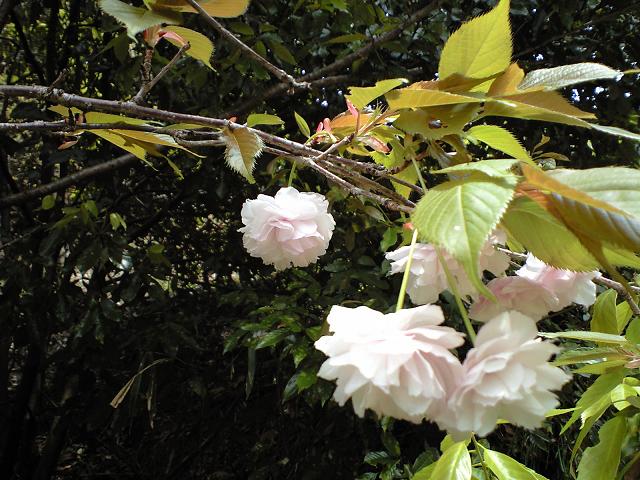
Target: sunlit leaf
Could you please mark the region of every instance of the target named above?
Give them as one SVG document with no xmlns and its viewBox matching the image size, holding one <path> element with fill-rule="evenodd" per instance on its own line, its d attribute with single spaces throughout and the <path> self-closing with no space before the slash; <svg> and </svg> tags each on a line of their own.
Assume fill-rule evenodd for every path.
<svg viewBox="0 0 640 480">
<path fill-rule="evenodd" d="M 540 332 L 540 335 L 549 338 L 566 338 L 604 344 L 626 345 L 628 343 L 627 339 L 623 336 L 592 331 L 563 331 L 561 332 Z"/>
<path fill-rule="evenodd" d="M 616 307 L 617 293 L 614 289 L 610 289 L 598 295 L 598 296 L 594 305 L 593 306 L 593 311 L 590 323 L 591 331 L 613 334 L 618 334 L 617 325 Z"/>
<path fill-rule="evenodd" d="M 509 19 L 509 0 L 500 0 L 496 7 L 489 12 L 463 24 L 447 41 L 442 51 L 438 68 L 439 78 L 444 79 L 456 73 L 467 77 L 478 78 L 487 77 L 504 71 L 510 64 L 512 53 L 512 46 L 511 31 Z"/>
<path fill-rule="evenodd" d="M 469 453 L 467 449 L 467 441 L 461 441 L 446 449 L 438 461 L 428 480 L 471 480 L 471 461 Z M 426 479 L 428 477 L 416 477 Z"/>
<path fill-rule="evenodd" d="M 163 29 L 164 30 L 176 33 L 190 44 L 190 48 L 184 54 L 201 61 L 210 68 L 213 69 L 210 61 L 214 51 L 213 43 L 203 34 L 187 28 L 176 26 L 168 26 Z M 179 48 L 182 46 L 175 39 L 168 37 L 164 37 L 170 42 Z"/>
<path fill-rule="evenodd" d="M 518 462 L 509 456 L 499 452 L 483 448 L 481 451 L 486 465 L 496 476 L 500 480 L 548 480 L 544 477 L 533 470 Z"/>
<path fill-rule="evenodd" d="M 438 90 L 406 88 L 389 91 L 385 96 L 390 108 L 394 110 L 405 108 L 413 108 L 472 103 L 480 103 L 484 101 L 483 99 L 474 97 L 460 95 Z"/>
<path fill-rule="evenodd" d="M 618 127 L 608 126 L 593 124 L 589 124 L 590 127 L 595 130 L 612 135 L 636 141 L 640 141 L 640 134 L 634 133 Z"/>
<path fill-rule="evenodd" d="M 471 136 L 493 148 L 513 157 L 519 159 L 532 163 L 533 161 L 528 153 L 512 133 L 501 127 L 493 125 L 480 125 L 472 127 L 465 133 Z"/>
<path fill-rule="evenodd" d="M 577 64 L 567 65 L 551 68 L 541 69 L 528 72 L 517 89 L 524 90 L 537 87 L 543 87 L 546 89 L 559 89 L 567 86 L 595 80 L 608 79 L 615 79 L 623 74 L 619 71 L 598 63 L 579 63 Z"/>
<path fill-rule="evenodd" d="M 257 125 L 281 125 L 285 122 L 279 117 L 275 115 L 267 114 L 250 114 L 247 119 L 246 125 L 251 128 Z"/>
<path fill-rule="evenodd" d="M 395 79 L 391 79 L 378 81 L 373 87 L 350 87 L 350 93 L 344 96 L 352 102 L 355 107 L 362 109 L 375 99 L 383 95 L 398 86 L 408 82 L 408 80 L 403 78 L 399 78 Z"/>
<path fill-rule="evenodd" d="M 198 3 L 212 16 L 226 18 L 236 17 L 244 14 L 249 6 L 250 0 L 200 0 Z M 154 9 L 168 9 L 185 12 L 197 12 L 194 8 L 188 4 L 187 0 L 148 0 L 149 5 Z"/>
<path fill-rule="evenodd" d="M 171 14 L 171 12 L 158 12 L 132 6 L 118 0 L 100 0 L 99 4 L 101 9 L 106 13 L 112 16 L 121 23 L 125 25 L 129 36 L 133 37 L 138 33 L 150 27 L 165 23 L 182 23 L 179 14 Z"/>
<path fill-rule="evenodd" d="M 498 77 L 492 82 L 488 91 L 488 96 L 499 96 L 512 94 L 516 93 L 517 86 L 520 84 L 525 75 L 523 70 L 519 67 L 517 63 L 513 63 Z"/>
<path fill-rule="evenodd" d="M 627 422 L 624 416 L 618 416 L 609 420 L 603 424 L 598 433 L 599 441 L 597 445 L 587 448 L 584 452 L 578 468 L 578 480 L 594 480 L 613 479 L 616 475 L 620 461 L 622 447 L 627 431 Z"/>
<path fill-rule="evenodd" d="M 477 289 L 490 298 L 494 298 L 481 281 L 478 263 L 479 253 L 490 234 L 496 227 L 513 197 L 516 181 L 510 177 L 494 178 L 477 172 L 462 179 L 442 183 L 429 190 L 420 201 L 412 217 L 414 224 L 418 229 L 422 238 L 438 246 L 443 247 L 464 266 L 465 270 Z"/>
<path fill-rule="evenodd" d="M 611 204 L 574 188 L 541 171 L 523 164 L 523 169 L 527 182 L 542 190 L 547 190 L 554 209 L 554 215 L 559 216 L 562 220 L 572 231 L 578 235 L 584 245 L 586 239 L 596 243 L 608 242 L 635 252 L 640 251 L 640 219 L 632 216 Z M 590 171 L 593 176 L 597 173 Z M 602 186 L 606 188 L 606 181 Z M 593 256 L 594 251 L 589 249 Z"/>
<path fill-rule="evenodd" d="M 301 133 L 306 137 L 308 138 L 311 134 L 310 129 L 305 119 L 296 112 L 294 110 L 294 117 Z"/>
<path fill-rule="evenodd" d="M 244 176 L 250 183 L 255 183 L 252 173 L 255 166 L 255 158 L 261 154 L 263 146 L 263 142 L 257 135 L 246 128 L 242 127 L 231 130 L 230 128 L 223 128 L 223 138 L 227 147 L 225 154 L 226 161 L 230 168 Z"/>
<path fill-rule="evenodd" d="M 516 240 L 535 256 L 550 265 L 575 271 L 591 271 L 599 268 L 599 263 L 584 247 L 578 238 L 563 223 L 533 200 L 527 197 L 518 197 L 513 201 L 503 219 L 502 224 Z"/>
</svg>

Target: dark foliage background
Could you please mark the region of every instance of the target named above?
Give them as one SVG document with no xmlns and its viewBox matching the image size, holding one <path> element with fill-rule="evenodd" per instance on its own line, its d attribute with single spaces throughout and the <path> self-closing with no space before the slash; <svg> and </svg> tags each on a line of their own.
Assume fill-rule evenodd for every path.
<svg viewBox="0 0 640 480">
<path fill-rule="evenodd" d="M 395 301 L 399 280 L 387 277 L 380 244 L 384 232 L 403 220 L 342 194 L 303 169 L 297 187 L 329 193 L 338 226 L 328 253 L 314 266 L 277 273 L 241 249 L 240 211 L 243 201 L 262 192 L 273 194 L 286 180 L 289 166 L 266 155 L 260 160 L 256 186 L 227 170 L 221 150 L 209 150 L 201 162 L 177 152 L 170 155 L 186 175 L 180 181 L 166 163 L 137 163 L 59 194 L 54 207 L 45 211 L 38 200 L 0 211 L 0 478 L 308 479 L 351 478 L 381 470 L 376 451 L 410 466 L 425 449 L 437 447 L 443 435 L 432 425 L 413 426 L 399 422 L 383 431 L 373 416 L 362 420 L 328 400 L 333 388 L 314 377 L 322 358 L 312 349 L 330 305 L 364 303 L 386 311 Z M 274 132 L 302 140 L 293 118 L 294 109 L 312 124 L 345 110 L 343 96 L 349 85 L 366 85 L 385 78 L 431 79 L 436 72 L 439 50 L 452 29 L 496 3 L 483 0 L 445 0 L 428 18 L 337 74 L 351 77 L 310 92 L 281 95 L 259 104 L 260 94 L 274 83 L 265 71 L 220 40 L 193 14 L 187 25 L 212 37 L 216 45 L 214 72 L 187 58 L 151 92 L 148 102 L 165 109 L 214 116 L 250 113 L 237 107 L 253 100 L 252 111 L 277 113 L 287 124 Z M 137 92 L 143 49 L 141 42 L 131 42 L 118 24 L 100 12 L 94 0 L 0 0 L 0 83 L 50 85 L 65 68 L 69 73 L 59 85 L 70 92 L 111 99 L 127 99 Z M 355 32 L 370 36 L 390 29 L 427 2 L 391 0 L 254 0 L 246 16 L 223 22 L 249 44 L 294 75 L 313 71 L 361 47 L 363 42 L 331 43 L 330 39 Z M 640 56 L 640 2 L 587 0 L 546 1 L 512 0 L 515 56 L 525 70 L 593 60 L 620 69 L 638 68 Z M 57 150 L 62 139 L 42 132 L 0 135 L 0 196 L 24 191 L 123 154 L 114 147 L 85 134 L 73 149 Z M 569 127 L 509 121 L 529 150 L 546 134 L 549 150 L 565 154 L 576 168 L 631 164 L 639 158 L 637 144 Z M 557 424 L 532 433 L 504 426 L 487 441 L 550 478 L 566 478 L 570 436 L 554 444 Z M 595 111 L 604 123 L 638 131 L 640 94 L 636 76 L 626 76 L 622 81 L 582 86 L 566 92 L 582 109 Z M 0 122 L 55 118 L 42 102 L 2 100 Z M 176 51 L 168 44 L 160 47 L 153 62 L 156 72 Z M 553 318 L 560 325 L 583 322 L 579 311 Z M 117 409 L 108 404 L 131 378 L 130 388 Z M 113 231 L 108 214 L 119 213 L 128 226 Z M 575 396 L 571 389 L 565 392 L 565 406 Z"/>
</svg>

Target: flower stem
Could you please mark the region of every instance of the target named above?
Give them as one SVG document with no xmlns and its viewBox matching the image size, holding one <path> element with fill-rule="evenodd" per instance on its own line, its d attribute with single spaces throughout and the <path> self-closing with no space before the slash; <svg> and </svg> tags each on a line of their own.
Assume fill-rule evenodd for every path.
<svg viewBox="0 0 640 480">
<path fill-rule="evenodd" d="M 396 311 L 400 311 L 403 307 L 406 290 L 410 274 L 410 269 L 412 261 L 414 251 L 417 240 L 418 234 L 418 230 L 414 228 L 412 239 L 403 277 L 400 290 L 396 307 Z"/>
<path fill-rule="evenodd" d="M 475 343 L 476 335 L 470 320 L 466 309 L 463 303 L 454 278 L 450 271 L 446 262 L 445 261 L 439 248 L 435 246 L 435 250 L 439 261 L 445 272 L 449 288 L 453 293 L 460 313 L 462 317 L 467 331 L 472 342 Z"/>
<path fill-rule="evenodd" d="M 481 465 L 486 479 L 490 479 L 491 477 L 489 473 L 483 457 L 481 453 L 482 446 L 478 443 L 474 434 L 473 433 L 471 437 L 476 451 L 480 460 Z"/>
<path fill-rule="evenodd" d="M 297 165 L 296 161 L 294 160 L 291 168 L 288 180 L 288 187 L 291 187 L 294 179 Z"/>
<path fill-rule="evenodd" d="M 417 163 L 414 157 L 412 155 L 411 160 L 415 169 L 416 170 L 419 181 L 424 193 L 426 193 L 428 189 L 427 188 L 421 172 Z"/>
</svg>

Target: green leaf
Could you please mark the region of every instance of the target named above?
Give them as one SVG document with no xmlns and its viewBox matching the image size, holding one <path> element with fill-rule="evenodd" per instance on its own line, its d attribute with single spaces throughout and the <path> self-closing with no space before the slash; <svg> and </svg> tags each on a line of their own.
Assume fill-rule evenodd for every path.
<svg viewBox="0 0 640 480">
<path fill-rule="evenodd" d="M 596 124 L 587 124 L 593 129 L 605 133 L 612 135 L 621 137 L 636 141 L 640 141 L 640 134 L 634 133 L 618 127 L 600 125 Z"/>
<path fill-rule="evenodd" d="M 640 170 L 622 167 L 605 167 L 581 170 L 567 169 L 560 169 L 549 171 L 548 175 L 557 180 L 596 199 L 609 204 L 635 217 L 640 218 Z"/>
<path fill-rule="evenodd" d="M 443 80 L 452 75 L 456 74 L 472 78 L 484 78 L 504 71 L 510 64 L 512 53 L 511 29 L 509 19 L 509 0 L 500 0 L 494 9 L 462 25 L 447 41 L 441 54 L 438 70 L 439 78 Z"/>
<path fill-rule="evenodd" d="M 367 40 L 367 36 L 361 33 L 354 33 L 352 34 L 347 34 L 334 37 L 324 42 L 326 44 L 330 44 L 349 43 L 358 41 Z"/>
<path fill-rule="evenodd" d="M 249 6 L 250 0 L 200 0 L 199 3 L 206 12 L 215 17 L 230 18 L 239 16 L 244 14 Z M 197 11 L 185 0 L 146 0 L 151 8 L 164 10 L 169 9 L 184 12 L 189 12 L 196 13 Z"/>
<path fill-rule="evenodd" d="M 164 30 L 176 33 L 190 44 L 190 48 L 184 54 L 201 61 L 207 66 L 213 70 L 210 60 L 214 52 L 214 45 L 205 35 L 187 28 L 176 26 L 168 26 L 164 28 Z M 175 39 L 168 37 L 163 37 L 168 41 L 179 48 L 181 47 L 180 43 Z"/>
<path fill-rule="evenodd" d="M 494 298 L 481 281 L 478 263 L 479 254 L 491 232 L 495 229 L 513 197 L 516 182 L 503 178 L 494 178 L 481 174 L 473 174 L 465 178 L 442 183 L 428 191 L 419 202 L 413 215 L 413 222 L 423 238 L 436 245 L 444 248 L 462 264 L 467 274 L 478 290 L 489 298 Z"/>
<path fill-rule="evenodd" d="M 305 137 L 309 138 L 311 135 L 310 129 L 305 119 L 296 112 L 294 110 L 294 115 L 295 119 L 300 131 Z"/>
<path fill-rule="evenodd" d="M 407 87 L 402 89 L 393 90 L 386 94 L 385 97 L 390 109 L 395 110 L 406 108 L 412 108 L 427 107 L 473 103 L 482 103 L 484 99 L 436 90 Z"/>
<path fill-rule="evenodd" d="M 499 178 L 509 178 L 510 181 L 517 181 L 516 176 L 513 172 L 517 169 L 519 163 L 517 160 L 505 159 L 493 159 L 489 160 L 484 160 L 456 165 L 438 170 L 432 171 L 432 173 L 445 174 L 453 174 L 479 172 L 490 177 Z"/>
<path fill-rule="evenodd" d="M 151 11 L 144 8 L 134 7 L 118 0 L 100 0 L 99 5 L 104 12 L 112 16 L 121 23 L 125 25 L 129 36 L 134 38 L 137 33 L 153 26 L 165 23 L 182 23 L 179 14 L 171 14 L 167 12 L 163 12 Z"/>
<path fill-rule="evenodd" d="M 51 209 L 55 206 L 55 202 L 56 198 L 54 194 L 50 194 L 43 197 L 41 203 L 41 207 L 43 210 L 47 210 Z"/>
<path fill-rule="evenodd" d="M 475 138 L 481 142 L 514 158 L 523 160 L 529 163 L 533 163 L 533 161 L 528 153 L 512 133 L 502 127 L 491 125 L 478 125 L 468 130 L 466 134 Z"/>
<path fill-rule="evenodd" d="M 264 336 L 262 336 L 258 342 L 255 347 L 256 350 L 276 345 L 278 343 L 288 336 L 290 333 L 288 330 L 282 329 L 267 332 Z"/>
<path fill-rule="evenodd" d="M 512 237 L 538 258 L 553 266 L 574 271 L 591 271 L 599 268 L 599 263 L 581 243 L 577 236 L 568 229 L 565 225 L 536 202 L 527 197 L 519 197 L 512 202 L 502 221 L 502 225 L 508 230 Z M 604 248 L 604 255 L 612 265 L 631 266 L 638 265 L 638 260 L 633 254 L 618 248 L 614 249 Z"/>
<path fill-rule="evenodd" d="M 467 441 L 461 441 L 448 448 L 439 459 L 429 479 L 432 480 L 471 480 L 471 461 L 469 453 L 467 449 Z M 424 478 L 416 475 L 413 479 L 420 478 Z"/>
<path fill-rule="evenodd" d="M 564 433 L 569 427 L 579 419 L 582 421 L 583 428 L 588 420 L 596 421 L 611 404 L 611 398 L 610 394 L 613 389 L 622 382 L 624 375 L 624 369 L 620 368 L 600 376 L 595 381 L 582 395 L 576 404 L 576 409 L 570 418 L 563 427 L 560 434 Z M 579 448 L 578 444 L 575 449 Z"/>
<path fill-rule="evenodd" d="M 253 127 L 257 125 L 279 125 L 284 124 L 284 121 L 279 117 L 275 115 L 267 114 L 250 114 L 247 119 L 247 127 Z"/>
<path fill-rule="evenodd" d="M 539 335 L 549 338 L 566 338 L 604 344 L 627 345 L 628 341 L 623 336 L 606 333 L 582 331 L 563 331 L 561 332 L 540 332 Z"/>
<path fill-rule="evenodd" d="M 283 62 L 287 63 L 291 65 L 297 65 L 297 61 L 290 51 L 281 43 L 277 41 L 272 40 L 268 40 L 267 42 L 269 46 L 272 50 L 275 55 Z"/>
<path fill-rule="evenodd" d="M 222 132 L 224 141 L 226 145 L 225 157 L 229 167 L 243 176 L 251 183 L 255 183 L 252 173 L 255 166 L 255 159 L 261 154 L 263 147 L 263 143 L 260 137 L 248 129 L 244 127 L 237 128 L 233 130 L 225 127 Z"/>
<path fill-rule="evenodd" d="M 523 164 L 523 172 L 528 182 L 542 191 L 550 191 L 548 198 L 556 213 L 567 227 L 581 239 L 583 245 L 589 246 L 585 241 L 592 245 L 601 245 L 604 241 L 635 252 L 640 250 L 640 218 L 631 216 L 613 205 L 572 187 L 541 171 Z M 595 257 L 598 253 L 597 247 L 589 250 Z M 614 197 L 620 201 L 620 197 Z"/>
<path fill-rule="evenodd" d="M 606 79 L 615 79 L 623 74 L 622 72 L 601 64 L 588 62 L 536 70 L 527 73 L 523 80 L 517 87 L 520 90 L 524 90 L 537 87 L 543 87 L 550 90 L 559 89 L 567 86 L 595 80 Z"/>
<path fill-rule="evenodd" d="M 598 433 L 599 441 L 597 445 L 587 448 L 584 452 L 578 468 L 578 480 L 593 480 L 614 479 L 616 475 L 620 461 L 622 447 L 627 431 L 627 423 L 625 417 L 621 416 L 617 416 L 607 421 L 600 429 Z"/>
<path fill-rule="evenodd" d="M 351 101 L 356 108 L 362 109 L 375 99 L 385 94 L 396 87 L 400 85 L 408 82 L 408 80 L 404 78 L 395 78 L 397 79 L 392 79 L 377 81 L 374 87 L 350 87 L 350 93 L 344 96 Z"/>
<path fill-rule="evenodd" d="M 593 312 L 591 320 L 591 331 L 612 334 L 618 334 L 616 308 L 617 293 L 614 289 L 609 289 L 598 296 L 594 305 L 593 306 Z"/>
<path fill-rule="evenodd" d="M 547 480 L 547 478 L 537 473 L 533 470 L 518 462 L 509 456 L 499 452 L 482 448 L 482 452 L 485 463 L 490 470 L 497 476 L 498 480 Z"/>
</svg>

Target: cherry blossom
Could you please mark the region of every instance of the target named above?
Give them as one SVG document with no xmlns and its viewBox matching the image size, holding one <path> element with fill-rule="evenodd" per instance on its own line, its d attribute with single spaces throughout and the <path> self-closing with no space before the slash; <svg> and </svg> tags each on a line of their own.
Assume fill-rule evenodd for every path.
<svg viewBox="0 0 640 480">
<path fill-rule="evenodd" d="M 427 305 L 385 314 L 363 306 L 352 309 L 333 305 L 327 320 L 333 336 L 323 336 L 314 345 L 329 357 L 321 367 L 318 376 L 338 383 L 333 398 L 342 406 L 351 397 L 356 415 L 363 416 L 366 409 L 371 409 L 379 415 L 386 415 L 419 423 L 425 416 L 430 417 L 437 414 L 445 405 L 449 393 L 454 388 L 461 373 L 461 363 L 449 350 L 463 344 L 463 336 L 451 328 L 440 326 L 444 319 L 442 311 L 438 306 Z"/>
<path fill-rule="evenodd" d="M 328 212 L 328 202 L 322 194 L 308 192 L 300 192 L 291 186 L 279 190 L 274 197 L 261 194 L 255 200 L 247 200 L 242 207 L 241 215 L 244 226 L 238 231 L 243 232 L 243 243 L 251 256 L 262 258 L 266 264 L 273 264 L 278 271 L 292 266 L 306 266 L 317 261 L 318 257 L 326 252 L 335 224 L 333 217 Z"/>
</svg>

